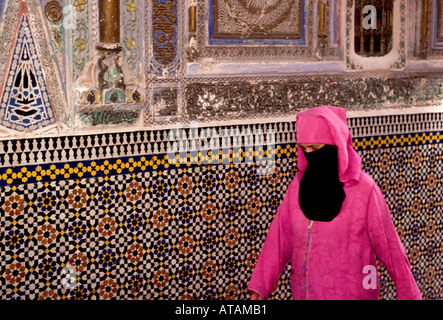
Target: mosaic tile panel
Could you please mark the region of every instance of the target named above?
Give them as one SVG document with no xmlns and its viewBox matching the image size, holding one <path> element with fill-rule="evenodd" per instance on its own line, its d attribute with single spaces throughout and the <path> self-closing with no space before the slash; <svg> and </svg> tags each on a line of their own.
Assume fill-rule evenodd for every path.
<svg viewBox="0 0 443 320">
<path fill-rule="evenodd" d="M 442 299 L 441 281 L 442 263 L 442 212 L 441 207 L 442 203 L 441 178 L 442 141 L 439 137 L 432 143 L 427 143 L 436 133 L 426 133 L 400 138 L 388 137 L 391 141 L 398 144 L 398 146 L 389 148 L 377 147 L 376 138 L 372 139 L 373 149 L 360 152 L 364 160 L 363 166 L 365 171 L 372 175 L 379 185 L 388 203 L 395 226 L 403 242 L 412 267 L 413 273 L 424 299 Z M 395 290 L 385 270 L 381 270 L 380 285 L 381 294 L 391 298 L 395 298 Z"/>
<path fill-rule="evenodd" d="M 17 188 L 8 186 L 4 188 L 2 207 L 3 211 L 2 250 L 4 254 L 2 273 L 2 298 L 38 298 L 44 293 L 64 299 L 111 297 L 111 293 L 106 294 L 106 287 L 117 288 L 112 296 L 124 299 L 143 298 L 167 298 L 192 297 L 196 299 L 226 297 L 227 292 L 232 297 L 238 297 L 244 287 L 246 278 L 239 282 L 236 273 L 245 274 L 252 265 L 253 254 L 263 231 L 267 229 L 269 220 L 260 218 L 260 212 L 271 206 L 275 207 L 280 201 L 278 194 L 282 194 L 280 179 L 269 177 L 269 182 L 259 183 L 253 167 L 223 165 L 223 169 L 211 166 L 152 171 L 117 175 L 95 175 L 91 178 L 32 183 Z M 67 291 L 61 281 L 67 277 L 64 270 L 67 265 L 75 270 L 78 286 Z M 12 269 L 25 267 L 31 283 L 10 283 Z M 249 180 L 254 186 L 251 191 L 258 194 L 276 194 L 262 198 L 254 197 L 246 201 L 242 193 L 235 192 L 239 185 L 245 188 Z M 26 286 L 32 286 L 36 289 L 32 292 L 27 291 Z M 23 198 L 24 211 L 19 213 L 22 203 Z M 255 221 L 251 226 L 247 221 L 251 219 Z M 29 256 L 34 257 L 33 261 L 27 261 Z M 245 208 L 251 208 L 247 214 Z M 27 224 L 32 220 L 32 227 Z"/>
<path fill-rule="evenodd" d="M 49 28 L 41 19 L 45 16 L 38 0 L 22 1 L 12 0 L 5 3 L 4 14 L 0 25 L 2 42 L 4 44 L 0 49 L 0 78 L 2 82 L 0 95 L 2 99 L 1 113 L 2 127 L 13 130 L 2 131 L 3 135 L 10 136 L 23 132 L 57 130 L 64 125 L 55 123 L 57 120 L 63 123 L 68 120 L 67 102 L 60 70 L 56 65 L 55 60 L 60 58 L 60 52 L 53 45 Z"/>
<path fill-rule="evenodd" d="M 9 299 L 247 299 L 245 289 L 271 222 L 287 187 L 297 171 L 294 123 L 277 123 L 270 127 L 276 131 L 275 148 L 266 150 L 275 156 L 275 167 L 265 175 L 259 175 L 257 163 L 246 159 L 254 159 L 247 134 L 235 144 L 239 130 L 233 130 L 231 147 L 218 153 L 221 164 L 212 164 L 206 148 L 200 156 L 206 163 L 195 161 L 192 151 L 177 155 L 176 161 L 169 161 L 166 145 L 160 146 L 166 137 L 161 131 L 146 133 L 83 136 L 40 141 L 17 140 L 3 144 L 2 163 L 18 162 L 17 154 L 27 148 L 26 156 L 48 152 L 32 165 L 3 165 L 0 170 L 0 297 Z M 372 175 L 381 188 L 389 205 L 394 223 L 406 249 L 414 275 L 425 299 L 442 299 L 442 195 L 441 174 L 443 130 L 404 132 L 401 123 L 404 117 L 396 116 L 349 119 L 354 136 L 354 146 L 363 159 L 363 169 Z M 395 299 L 394 287 L 384 267 L 380 265 L 381 299 Z M 290 299 L 289 265 L 272 295 L 272 299 Z M 442 114 L 429 115 L 411 115 L 417 124 L 437 121 Z M 178 133 L 190 143 L 195 136 L 190 128 Z M 60 153 L 75 146 L 74 151 L 61 158 Z M 381 127 L 378 135 L 366 133 L 376 131 L 375 127 Z M 222 127 L 221 132 L 233 127 Z M 263 130 L 271 130 L 263 125 Z"/>
<path fill-rule="evenodd" d="M 39 59 L 36 50 L 32 32 L 29 27 L 29 22 L 26 14 L 22 14 L 19 18 L 19 22 L 17 33 L 18 34 L 13 47 L 13 58 L 9 66 L 8 76 L 5 80 L 2 88 L 2 92 L 0 110 L 1 125 L 18 131 L 35 130 L 49 125 L 55 122 L 53 108 L 46 88 L 47 86 Z"/>
</svg>

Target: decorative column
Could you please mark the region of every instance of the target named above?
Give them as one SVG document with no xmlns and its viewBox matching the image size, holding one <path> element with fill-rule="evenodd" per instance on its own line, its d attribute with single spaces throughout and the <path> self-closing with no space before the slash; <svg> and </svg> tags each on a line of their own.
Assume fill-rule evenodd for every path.
<svg viewBox="0 0 443 320">
<path fill-rule="evenodd" d="M 382 20 L 381 31 L 380 35 L 381 41 L 380 46 L 381 54 L 384 55 L 386 50 L 386 44 L 385 29 L 387 25 L 386 22 L 386 11 L 384 7 L 383 6 L 382 13 Z"/>
<path fill-rule="evenodd" d="M 138 121 L 142 112 L 144 98 L 143 81 L 139 73 L 135 70 L 136 76 L 132 72 L 128 62 L 131 56 L 128 52 L 134 48 L 138 38 L 134 37 L 126 31 L 126 23 L 129 19 L 140 27 L 140 21 L 137 10 L 138 1 L 103 0 L 94 0 L 93 5 L 93 28 L 99 32 L 95 43 L 95 52 L 85 68 L 85 72 L 77 83 L 79 95 L 79 99 L 76 106 L 76 127 L 81 128 L 109 125 L 138 125 Z"/>
<path fill-rule="evenodd" d="M 420 48 L 419 51 L 419 58 L 423 59 L 427 59 L 428 39 L 428 28 L 429 20 L 428 22 L 429 10 L 429 0 L 422 0 L 422 16 L 421 21 L 422 19 L 421 28 Z"/>
<path fill-rule="evenodd" d="M 326 40 L 327 36 L 326 31 L 326 3 L 322 1 L 324 0 L 319 0 L 318 5 L 318 30 L 317 34 L 318 38 L 316 54 L 319 60 L 324 60 L 325 54 Z"/>
<path fill-rule="evenodd" d="M 104 44 L 120 44 L 120 0 L 98 0 L 99 8 L 99 41 Z"/>
<path fill-rule="evenodd" d="M 187 57 L 188 61 L 194 61 L 198 53 L 196 47 L 196 39 L 197 17 L 197 13 L 196 0 L 188 0 L 188 45 L 186 50 L 187 54 Z"/>
<path fill-rule="evenodd" d="M 195 35 L 196 29 L 196 2 L 195 0 L 191 0 L 189 1 L 188 14 L 188 25 L 189 33 Z"/>
<path fill-rule="evenodd" d="M 360 48 L 359 52 L 360 54 L 364 54 L 365 35 L 364 32 L 363 24 L 364 20 L 364 16 L 361 12 L 363 12 L 363 2 L 360 2 L 360 23 L 359 27 L 360 39 Z M 357 19 L 357 17 L 354 18 Z M 357 30 L 354 31 L 357 32 Z"/>
<path fill-rule="evenodd" d="M 99 14 L 99 42 L 95 47 L 101 54 L 97 64 L 99 71 L 97 77 L 97 86 L 103 97 L 103 103 L 123 103 L 125 90 L 126 87 L 122 67 L 122 58 L 120 53 L 122 50 L 122 46 L 120 43 L 120 0 L 98 0 Z"/>
</svg>

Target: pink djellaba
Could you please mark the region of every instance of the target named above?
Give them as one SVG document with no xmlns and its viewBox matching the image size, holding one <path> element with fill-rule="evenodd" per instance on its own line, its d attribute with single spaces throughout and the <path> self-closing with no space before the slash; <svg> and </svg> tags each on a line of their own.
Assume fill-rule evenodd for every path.
<svg viewBox="0 0 443 320">
<path fill-rule="evenodd" d="M 368 265 L 377 268 L 376 256 L 386 268 L 396 287 L 397 299 L 421 299 L 421 295 L 412 274 L 409 262 L 404 248 L 393 224 L 388 206 L 379 187 L 370 176 L 361 169 L 362 160 L 353 147 L 351 134 L 347 124 L 346 112 L 344 108 L 329 106 L 321 106 L 301 112 L 296 117 L 297 144 L 326 144 L 338 146 L 339 180 L 343 182 L 346 197 L 339 215 L 329 222 L 313 221 L 307 219 L 300 209 L 298 198 L 299 185 L 303 174 L 307 166 L 307 161 L 299 145 L 297 150 L 298 158 L 297 163 L 299 171 L 290 184 L 272 223 L 253 272 L 248 288 L 253 294 L 253 298 L 268 299 L 287 263 L 291 262 L 291 287 L 293 299 L 341 300 L 362 299 L 379 299 L 378 275 L 376 279 L 377 285 L 368 287 L 364 281 L 367 276 Z"/>
</svg>

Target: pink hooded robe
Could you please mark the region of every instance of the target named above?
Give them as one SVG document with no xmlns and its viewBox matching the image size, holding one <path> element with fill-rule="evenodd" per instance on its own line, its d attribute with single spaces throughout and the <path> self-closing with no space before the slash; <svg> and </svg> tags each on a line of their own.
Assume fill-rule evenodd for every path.
<svg viewBox="0 0 443 320">
<path fill-rule="evenodd" d="M 297 143 L 329 144 L 337 146 L 339 169 L 339 180 L 343 182 L 346 196 L 339 214 L 331 222 L 313 221 L 308 220 L 300 209 L 298 198 L 300 180 L 307 166 L 307 161 L 299 146 L 297 150 L 299 171 L 291 183 L 271 225 L 250 281 L 248 289 L 268 298 L 278 281 L 288 262 L 291 262 L 291 287 L 293 299 L 316 299 L 320 300 L 333 299 L 379 299 L 379 291 L 376 256 L 385 267 L 396 286 L 397 299 L 421 299 L 421 295 L 411 272 L 410 265 L 403 246 L 393 224 L 388 206 L 380 189 L 371 177 L 361 169 L 362 160 L 353 147 L 351 135 L 347 123 L 346 111 L 342 107 L 322 106 L 299 113 L 296 120 L 297 132 Z"/>
</svg>

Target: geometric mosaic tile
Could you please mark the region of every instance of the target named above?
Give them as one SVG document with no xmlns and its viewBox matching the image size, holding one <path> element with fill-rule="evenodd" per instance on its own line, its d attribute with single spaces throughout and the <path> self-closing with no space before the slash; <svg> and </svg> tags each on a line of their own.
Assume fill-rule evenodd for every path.
<svg viewBox="0 0 443 320">
<path fill-rule="evenodd" d="M 200 164 L 187 161 L 170 164 L 166 153 L 149 153 L 82 160 L 84 154 L 67 161 L 0 167 L 0 294 L 5 299 L 47 298 L 62 299 L 245 299 L 249 296 L 245 290 L 270 224 L 289 183 L 297 172 L 295 142 L 282 134 L 273 152 L 275 167 L 265 175 L 257 174 L 257 164 L 239 160 L 248 158 L 250 151 L 244 144 L 240 151 L 231 153 L 226 164 Z M 414 275 L 424 299 L 441 299 L 443 261 L 442 256 L 442 240 L 443 202 L 441 172 L 443 153 L 441 131 L 354 137 L 354 146 L 363 160 L 362 166 L 380 186 L 390 209 L 394 224 L 406 249 Z M 271 296 L 272 299 L 290 299 L 290 266 L 288 266 Z M 395 288 L 384 267 L 380 265 L 380 299 L 395 299 Z M 24 150 L 25 140 L 11 142 L 11 150 Z M 50 145 L 41 140 L 36 155 Z M 286 124 L 277 124 L 277 132 L 284 132 Z M 8 162 L 15 157 L 10 152 Z M 85 137 L 95 141 L 93 135 Z"/>
</svg>

